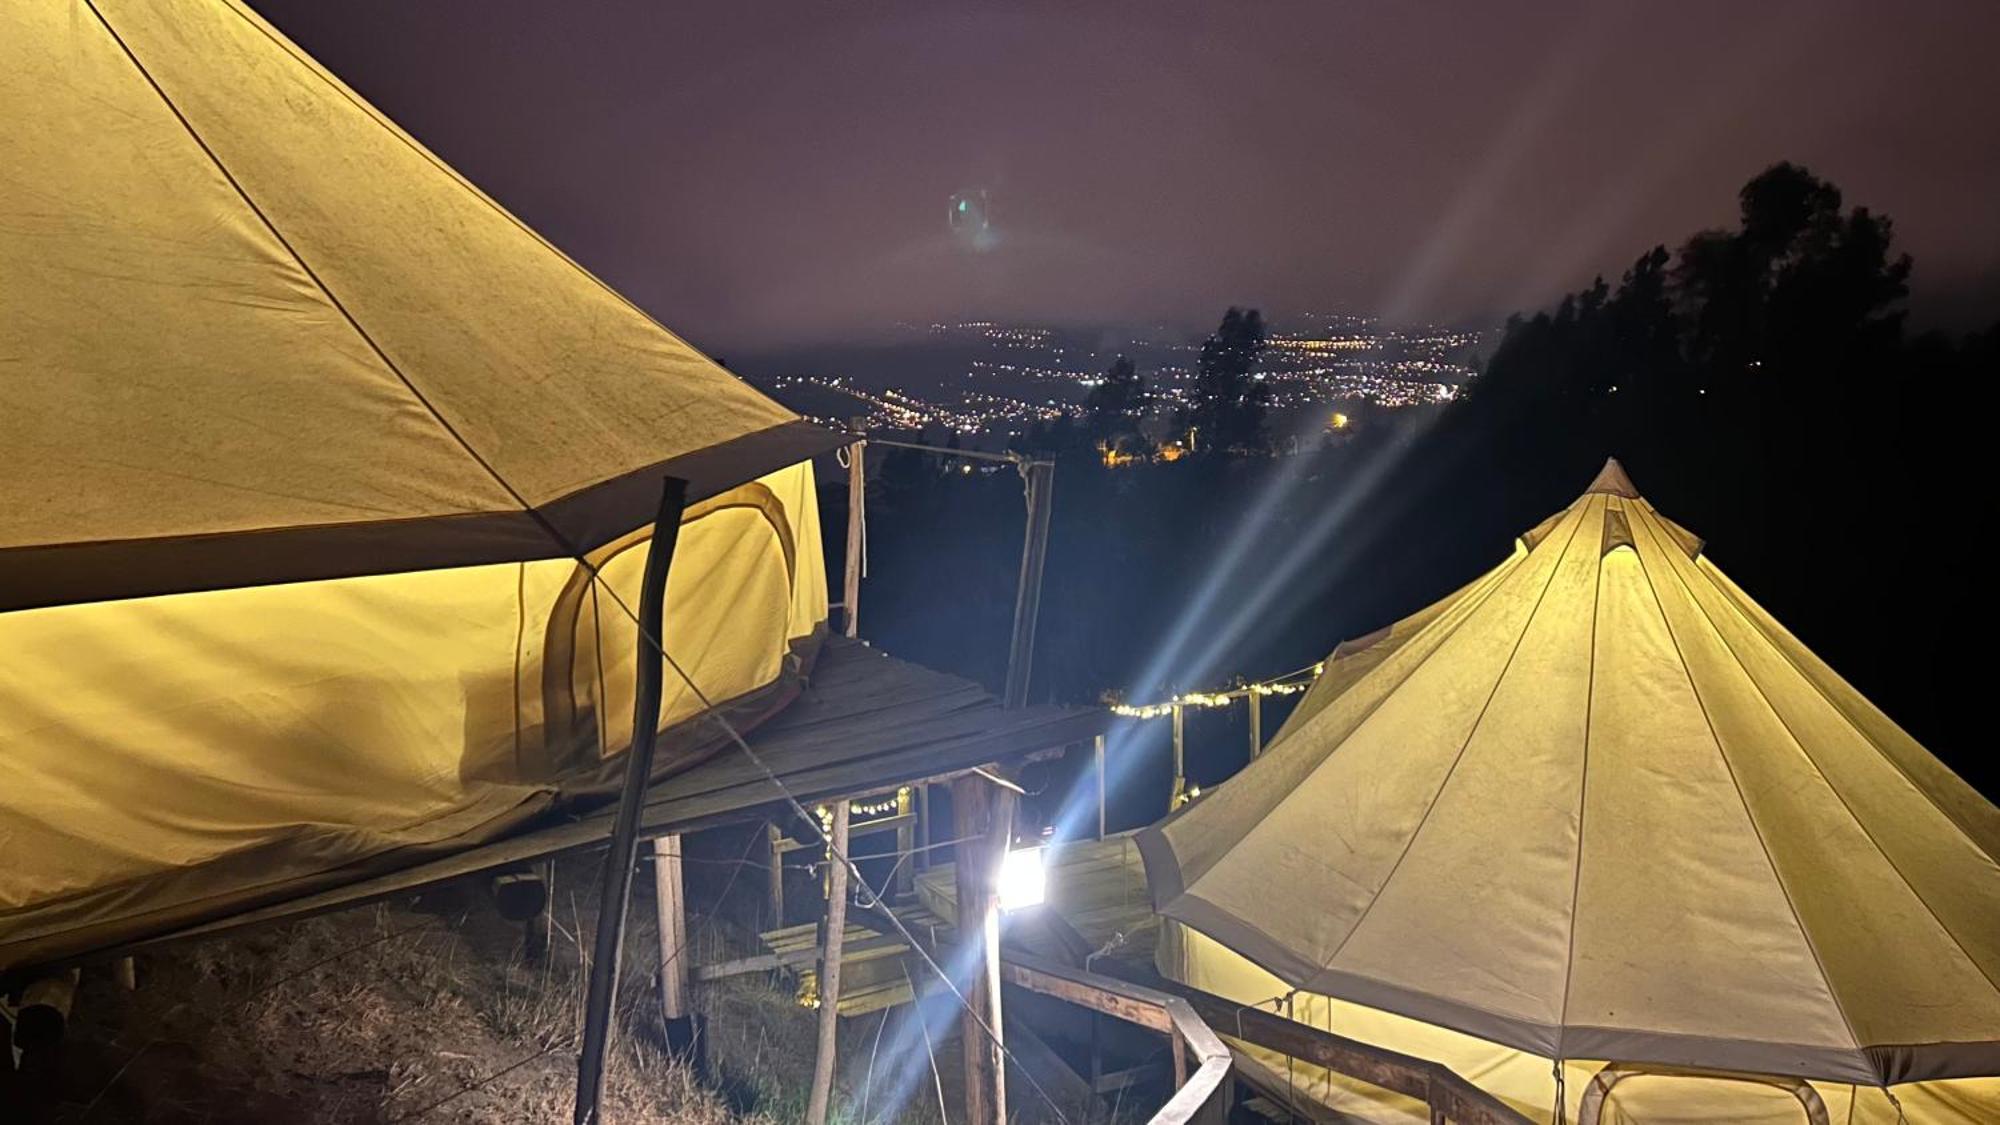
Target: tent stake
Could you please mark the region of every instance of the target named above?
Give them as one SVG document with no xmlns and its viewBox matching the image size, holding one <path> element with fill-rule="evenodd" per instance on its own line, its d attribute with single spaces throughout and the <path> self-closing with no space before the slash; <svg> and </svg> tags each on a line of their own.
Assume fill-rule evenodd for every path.
<svg viewBox="0 0 2000 1125">
<path fill-rule="evenodd" d="M 603 887 L 587 990 L 583 1046 L 580 1054 L 574 1114 L 576 1125 L 594 1125 L 598 1121 L 610 1027 L 637 846 L 638 821 L 652 767 L 661 702 L 663 667 L 663 606 L 666 582 L 686 501 L 687 481 L 669 476 L 663 482 L 660 504 L 645 564 L 639 609 L 633 734 L 624 780 L 602 876 Z"/>
</svg>

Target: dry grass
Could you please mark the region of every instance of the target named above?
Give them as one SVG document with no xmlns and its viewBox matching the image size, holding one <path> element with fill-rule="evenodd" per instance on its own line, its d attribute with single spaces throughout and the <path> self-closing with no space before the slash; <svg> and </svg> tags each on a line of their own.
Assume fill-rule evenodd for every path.
<svg viewBox="0 0 2000 1125">
<path fill-rule="evenodd" d="M 66 1043 L 10 1075 L 0 1066 L 0 1121 L 195 1123 L 302 1122 L 544 1123 L 568 1121 L 571 1113 L 587 944 L 594 930 L 596 858 L 557 868 L 550 910 L 538 923 L 547 955 L 526 957 L 521 925 L 502 921 L 477 882 L 223 939 L 171 948 L 139 959 L 140 990 L 124 993 L 104 970 L 86 972 Z M 606 1079 L 605 1120 L 616 1123 L 778 1123 L 802 1118 L 815 1047 L 815 1013 L 798 1006 L 785 983 L 754 975 L 706 985 L 696 991 L 704 1014 L 707 1084 L 666 1052 L 653 989 L 659 951 L 648 878 L 637 879 L 618 1006 L 619 1029 Z M 939 1100 L 959 1104 L 958 1043 L 938 1036 L 927 1046 L 903 1031 L 908 1007 L 897 1012 L 843 1021 L 834 1120 L 889 1125 L 942 1125 Z M 691 896 L 709 909 L 690 918 L 694 964 L 756 952 L 755 915 L 761 896 L 761 871 L 734 867 L 739 842 L 723 841 L 714 860 L 690 860 Z M 1042 1117 L 1023 1105 L 1022 1121 Z"/>
</svg>

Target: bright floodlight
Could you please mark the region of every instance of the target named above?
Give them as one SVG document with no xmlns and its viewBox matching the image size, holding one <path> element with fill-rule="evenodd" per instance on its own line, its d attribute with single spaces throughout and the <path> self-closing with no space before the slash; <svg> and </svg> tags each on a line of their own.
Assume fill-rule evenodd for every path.
<svg viewBox="0 0 2000 1125">
<path fill-rule="evenodd" d="M 1009 850 L 1002 861 L 998 882 L 998 892 L 1000 907 L 1004 912 L 1044 903 L 1046 895 L 1046 873 L 1043 847 L 1036 846 Z"/>
</svg>

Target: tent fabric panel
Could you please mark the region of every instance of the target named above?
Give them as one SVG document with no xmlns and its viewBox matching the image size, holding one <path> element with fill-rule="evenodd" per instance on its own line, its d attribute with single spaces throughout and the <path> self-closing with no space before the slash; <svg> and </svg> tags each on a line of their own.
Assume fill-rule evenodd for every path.
<svg viewBox="0 0 2000 1125">
<path fill-rule="evenodd" d="M 1454 770 L 1396 873 L 1375 898 L 1334 963 L 1343 972 L 1463 1000 L 1479 1008 L 1546 1028 L 1558 1024 L 1569 960 L 1583 763 L 1592 676 L 1592 647 L 1599 544 L 1587 522 L 1569 541 Z"/>
<path fill-rule="evenodd" d="M 1281 742 L 1276 740 L 1227 785 L 1214 789 L 1197 805 L 1188 805 L 1159 824 L 1140 831 L 1138 842 L 1149 854 L 1149 879 L 1157 909 L 1172 914 L 1169 903 L 1260 824 L 1271 808 L 1302 786 L 1322 756 L 1311 749 L 1277 752 Z M 1414 673 L 1501 584 L 1498 578 L 1427 624 L 1339 695 L 1329 700 L 1305 724 L 1287 724 L 1286 741 L 1309 738 L 1312 747 L 1335 746 Z M 1525 555 L 1518 553 L 1498 569 L 1510 574 Z"/>
<path fill-rule="evenodd" d="M 1635 1030 L 1710 1040 L 1775 1041 L 1848 1054 L 1841 1076 L 1864 1080 L 1871 1076 L 1780 884 L 1711 731 L 1636 550 L 1624 546 L 1602 558 L 1595 658 L 1571 975 L 1564 1006 L 1565 1025 Z M 1743 1066 L 1797 1074 L 1792 1067 Z M 1566 1035 L 1561 1053 L 1579 1053 Z"/>
<path fill-rule="evenodd" d="M 536 789 L 488 779 L 473 763 L 511 751 L 515 734 L 514 673 L 519 563 L 28 611 L 1 618 L 8 654 L 0 681 L 0 753 L 12 780 L 0 797 L 0 822 L 8 853 L 37 859 L 0 870 L 0 932 L 7 943 L 42 932 L 41 916 L 70 921 L 138 899 L 130 887 L 253 852 L 262 862 L 234 864 L 270 881 L 379 850 L 454 834 L 530 800 Z"/>
<path fill-rule="evenodd" d="M 2000 807 L 1985 799 L 1844 680 L 1755 602 L 1722 572 L 1703 559 L 1699 560 L 1700 572 L 1718 590 L 1736 604 L 1744 620 L 1755 625 L 1766 643 L 1774 649 L 1857 729 L 1865 735 L 1872 746 L 1895 767 L 1990 858 L 2000 862 Z"/>
<path fill-rule="evenodd" d="M 461 438 L 532 504 L 540 504 L 641 468 L 798 418 L 724 371 L 576 266 L 470 185 L 234 0 L 98 0 L 99 7 L 150 77 L 290 247 L 396 368 Z"/>
<path fill-rule="evenodd" d="M 1647 555 L 1669 622 L 1722 751 L 1781 881 L 1860 1045 L 1933 1039 L 1953 1041 L 1984 1039 L 2000 1024 L 2000 994 L 1973 954 L 2000 965 L 2000 899 L 1980 891 L 1997 883 L 1994 866 L 1775 653 L 1747 641 L 1748 630 L 1719 597 L 1688 582 L 1693 567 L 1657 550 Z"/>
<path fill-rule="evenodd" d="M 1551 1058 L 1378 1008 L 1308 991 L 1291 995 L 1290 1017 L 1314 1027 L 1440 1063 L 1538 1123 L 1554 1121 L 1555 1089 Z M 1604 1104 L 1600 1122 L 1651 1125 L 1720 1121 L 1797 1125 L 1804 1120 L 1796 1099 L 1773 1100 L 1752 1084 L 1692 1076 L 1650 1077 L 1621 1081 Z M 2000 1119 L 2000 1078 L 1974 1077 L 1904 1083 L 1893 1087 L 1894 1102 L 1882 1087 L 1866 1084 L 1812 1081 L 1832 1121 L 1892 1125 L 1901 1121 L 1914 1125 L 1969 1125 Z M 1270 1050 L 1231 1039 L 1231 1048 L 1260 1067 L 1277 1090 L 1292 1089 L 1323 1109 L 1344 1114 L 1357 1122 L 1421 1125 L 1429 1120 L 1427 1109 L 1415 1101 Z M 1169 978 L 1237 1001 L 1270 1009 L 1289 988 L 1231 947 L 1187 927 L 1168 921 L 1157 954 L 1158 969 Z M 1581 1059 L 1564 1061 L 1565 1120 L 1573 1122 L 1589 1080 L 1606 1063 Z"/>
<path fill-rule="evenodd" d="M 10 297 L 0 328 L 0 443 L 11 459 L 0 510 L 0 548 L 71 544 L 82 527 L 94 542 L 407 518 L 518 508 L 375 355 L 251 212 L 97 22 L 78 6 L 11 4 L 0 15 L 0 104 L 10 125 L 0 137 L 0 280 Z"/>
<path fill-rule="evenodd" d="M 796 700 L 744 735 L 761 760 L 801 802 L 867 792 L 1085 741 L 1107 730 L 1110 716 L 1102 710 L 1041 706 L 1007 709 L 973 682 L 897 660 L 856 641 L 828 636 Z M 609 837 L 613 810 L 607 807 L 575 821 L 532 827 L 436 858 L 388 856 L 322 875 L 277 899 L 225 905 L 178 928 L 153 930 L 147 943 L 184 940 L 343 908 L 506 865 L 596 847 Z M 759 766 L 727 746 L 693 767 L 654 781 L 640 823 L 646 833 L 685 832 L 779 810 L 780 794 Z M 115 949 L 113 942 L 100 942 L 42 955 L 42 959 Z M 696 723 L 677 728 L 679 733 L 714 733 L 714 723 Z"/>
<path fill-rule="evenodd" d="M 127 933 L 311 882 L 325 872 L 479 843 L 601 783 L 599 763 L 551 770 L 543 752 L 542 672 L 548 616 L 579 565 L 556 559 L 25 610 L 0 619 L 0 758 L 16 781 L 0 792 L 0 847 L 39 861 L 0 870 L 0 964 L 30 949 L 62 948 L 72 934 Z M 819 555 L 816 537 L 785 552 L 767 519 L 726 507 L 688 518 L 670 574 L 666 619 L 688 648 L 678 649 L 716 703 L 736 706 L 739 724 L 759 719 L 789 672 L 787 645 L 816 635 L 821 622 L 794 620 L 793 611 L 823 613 L 824 592 L 799 583 L 789 559 Z M 669 737 L 661 762 L 671 768 L 717 742 L 707 723 L 690 723 L 700 705 L 683 690 L 662 713 L 663 728 L 702 727 L 694 737 Z M 809 464 L 768 476 L 771 496 L 812 497 Z M 605 576 L 635 605 L 640 566 L 616 566 Z M 788 534 L 817 531 L 814 517 L 778 512 Z M 629 708 L 630 654 L 622 687 Z"/>
<path fill-rule="evenodd" d="M 1353 720 L 1336 754 L 1307 756 L 1316 769 L 1281 795 L 1257 825 L 1258 846 L 1234 848 L 1214 862 L 1186 891 L 1227 912 L 1263 917 L 1263 929 L 1316 965 L 1328 964 L 1393 871 L 1460 755 L 1555 570 L 1555 553 L 1530 556 L 1461 624 L 1381 702 Z M 1316 888 L 1315 909 L 1271 916 L 1267 888 L 1273 884 Z M 1317 744 L 1343 717 L 1338 704 L 1324 711 L 1289 743 L 1294 749 Z M 1238 779 L 1268 787 L 1276 771 L 1259 772 L 1255 764 Z M 1216 791 L 1220 800 L 1236 785 L 1234 781 Z"/>
<path fill-rule="evenodd" d="M 1271 741 L 1274 742 L 1297 729 L 1436 620 L 1460 606 L 1474 604 L 1507 571 L 1504 563 L 1439 601 L 1372 634 L 1339 644 Z M 1507 562 L 1515 562 L 1526 554 L 1525 545 L 1517 541 L 1515 552 Z"/>
</svg>

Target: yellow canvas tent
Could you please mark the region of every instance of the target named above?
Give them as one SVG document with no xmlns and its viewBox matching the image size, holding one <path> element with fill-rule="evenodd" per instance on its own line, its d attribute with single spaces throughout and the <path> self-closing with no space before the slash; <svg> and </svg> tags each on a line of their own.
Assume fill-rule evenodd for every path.
<svg viewBox="0 0 2000 1125">
<path fill-rule="evenodd" d="M 1581 499 L 1525 536 L 1499 568 L 1422 613 L 1336 653 L 1279 737 L 1244 772 L 1139 837 L 1158 910 L 1176 923 L 1161 967 L 1186 982 L 1344 1034 L 1445 1063 L 1538 1120 L 1584 1112 L 1603 1121 L 1810 1120 L 1812 1104 L 1835 1120 L 1955 1121 L 2000 1120 L 2000 1115 L 2000 813 L 1840 679 L 1704 558 L 1698 540 L 1651 509 L 1613 462 Z M 1268 1054 L 1251 1062 L 1319 1106 L 1371 1120 L 1422 1120 L 1422 1106 Z"/>
<path fill-rule="evenodd" d="M 645 536 L 667 474 L 692 484 L 667 598 L 667 650 L 709 697 L 753 718 L 781 703 L 827 613 L 810 456 L 837 441 L 729 375 L 544 242 L 235 0 L 27 0 L 0 6 L 0 443 L 0 846 L 0 968 L 105 946 L 493 836 L 601 781 L 604 756 L 629 743 L 636 592 Z M 697 713 L 696 695 L 669 670 L 662 727 Z M 713 735 L 685 728 L 661 756 L 671 770 Z"/>
</svg>

